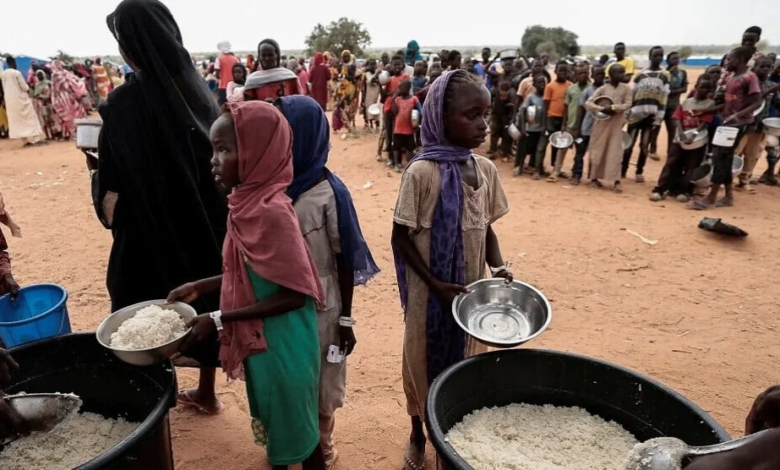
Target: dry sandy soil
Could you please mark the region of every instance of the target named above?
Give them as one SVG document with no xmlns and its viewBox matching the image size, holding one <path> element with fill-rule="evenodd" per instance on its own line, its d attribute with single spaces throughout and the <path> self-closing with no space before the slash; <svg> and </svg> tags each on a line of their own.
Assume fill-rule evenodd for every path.
<svg viewBox="0 0 780 470">
<path fill-rule="evenodd" d="M 624 194 L 512 177 L 510 164 L 497 163 L 512 207 L 510 214 L 495 225 L 505 257 L 514 261 L 514 276 L 541 288 L 552 302 L 555 317 L 550 329 L 528 347 L 564 350 L 597 357 L 635 369 L 669 385 L 697 403 L 735 435 L 740 434 L 752 399 L 766 387 L 780 381 L 777 367 L 780 300 L 776 281 L 780 267 L 776 250 L 780 243 L 780 188 L 759 187 L 757 195 L 737 194 L 736 207 L 712 212 L 750 232 L 745 240 L 722 239 L 696 228 L 702 214 L 688 211 L 672 200 L 653 204 L 646 199 L 662 163 L 649 161 L 645 185 L 626 181 Z M 371 285 L 356 292 L 357 349 L 350 359 L 348 405 L 337 414 L 336 443 L 341 454 L 337 469 L 398 469 L 409 433 L 400 373 L 402 322 L 390 247 L 392 217 L 399 177 L 374 161 L 376 139 L 365 137 L 358 139 L 334 139 L 330 166 L 350 187 L 358 209 L 364 233 L 383 271 Z M 23 229 L 24 239 L 8 238 L 19 283 L 54 282 L 68 287 L 71 318 L 75 330 L 91 330 L 110 312 L 104 279 L 111 237 L 96 220 L 91 204 L 84 158 L 70 142 L 23 150 L 19 142 L 1 141 L 0 146 L 0 187 L 8 208 Z M 227 383 L 221 374 L 218 387 L 226 408 L 220 416 L 206 417 L 182 408 L 171 411 L 175 458 L 179 469 L 266 469 L 264 450 L 253 446 L 243 383 Z M 194 386 L 197 375 L 191 370 L 180 370 L 181 386 Z M 659 243 L 651 247 L 622 229 L 633 230 Z"/>
</svg>

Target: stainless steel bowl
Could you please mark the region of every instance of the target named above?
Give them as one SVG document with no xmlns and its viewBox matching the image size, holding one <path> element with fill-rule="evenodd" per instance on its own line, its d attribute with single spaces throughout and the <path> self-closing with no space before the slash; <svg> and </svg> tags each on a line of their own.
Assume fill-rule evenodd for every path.
<svg viewBox="0 0 780 470">
<path fill-rule="evenodd" d="M 567 132 L 557 131 L 550 135 L 549 140 L 552 146 L 559 149 L 563 149 L 571 147 L 574 141 L 573 136 Z"/>
<path fill-rule="evenodd" d="M 622 133 L 622 146 L 624 151 L 629 149 L 633 147 L 632 137 L 631 136 L 628 132 L 624 131 Z"/>
<path fill-rule="evenodd" d="M 614 101 L 610 97 L 606 96 L 602 96 L 595 100 L 594 103 L 602 107 L 614 104 Z M 593 114 L 597 120 L 601 120 L 603 121 L 608 119 L 612 116 L 601 112 L 597 112 Z"/>
<path fill-rule="evenodd" d="M 693 134 L 694 138 L 691 143 L 687 143 L 684 141 L 680 141 L 681 148 L 688 150 L 693 150 L 698 149 L 705 146 L 708 142 L 708 131 L 705 129 L 697 133 L 695 129 L 684 132 L 686 136 Z"/>
<path fill-rule="evenodd" d="M 512 139 L 516 141 L 520 139 L 521 133 L 519 128 L 513 123 L 508 126 L 507 127 L 507 132 Z"/>
<path fill-rule="evenodd" d="M 379 103 L 374 103 L 368 107 L 368 113 L 370 117 L 377 118 L 381 115 L 382 109 L 382 105 Z"/>
<path fill-rule="evenodd" d="M 421 116 L 420 112 L 416 109 L 413 109 L 411 113 L 411 122 L 412 126 L 416 128 L 420 126 L 421 120 Z"/>
<path fill-rule="evenodd" d="M 452 310 L 455 320 L 464 331 L 481 342 L 493 347 L 506 348 L 520 345 L 540 335 L 550 324 L 552 317 L 552 308 L 545 296 L 531 285 L 518 281 L 507 284 L 503 279 L 492 278 L 478 281 L 469 285 L 470 293 L 459 295 L 453 302 Z"/>
<path fill-rule="evenodd" d="M 139 350 L 126 350 L 110 347 L 111 335 L 128 319 L 132 317 L 141 309 L 155 304 L 162 308 L 175 310 L 186 323 L 197 316 L 197 312 L 189 305 L 178 302 L 167 304 L 165 300 L 151 300 L 132 305 L 119 310 L 103 320 L 96 332 L 97 341 L 104 347 L 112 351 L 117 358 L 127 363 L 139 366 L 153 365 L 161 362 L 177 353 L 181 344 L 190 333 L 191 329 L 187 329 L 184 335 L 172 341 L 154 348 Z"/>
<path fill-rule="evenodd" d="M 384 71 L 380 71 L 378 76 L 378 80 L 381 85 L 386 85 L 390 80 L 390 75 L 388 71 L 386 70 L 382 70 Z"/>
<path fill-rule="evenodd" d="M 767 118 L 762 121 L 764 128 L 764 133 L 775 136 L 780 136 L 780 118 Z"/>
</svg>

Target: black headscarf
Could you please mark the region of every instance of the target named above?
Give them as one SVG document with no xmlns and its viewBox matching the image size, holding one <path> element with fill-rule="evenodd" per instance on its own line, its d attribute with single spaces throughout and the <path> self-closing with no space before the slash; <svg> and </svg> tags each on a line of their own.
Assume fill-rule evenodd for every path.
<svg viewBox="0 0 780 470">
<path fill-rule="evenodd" d="M 186 282 L 221 274 L 221 247 L 225 232 L 227 211 L 225 202 L 213 180 L 210 162 L 212 152 L 208 134 L 211 125 L 218 115 L 218 109 L 202 77 L 198 74 L 182 41 L 180 31 L 170 11 L 158 0 L 124 0 L 106 20 L 126 59 L 138 70 L 127 75 L 126 83 L 112 92 L 99 109 L 103 122 L 99 143 L 100 164 L 97 182 L 93 180 L 93 191 L 98 217 L 113 231 L 114 239 L 108 270 L 108 287 L 114 310 L 144 300 L 165 298 L 170 290 Z M 194 306 L 201 312 L 218 307 L 217 299 L 211 298 Z M 112 198 L 105 195 L 109 192 L 118 194 L 112 221 L 106 209 Z"/>
<path fill-rule="evenodd" d="M 276 54 L 276 62 L 274 67 L 280 67 L 281 63 L 281 51 L 278 42 L 273 39 L 265 39 L 261 41 L 258 45 L 258 57 L 257 62 L 260 63 L 261 59 L 260 49 L 263 44 L 267 44 L 271 45 L 274 49 Z"/>
</svg>

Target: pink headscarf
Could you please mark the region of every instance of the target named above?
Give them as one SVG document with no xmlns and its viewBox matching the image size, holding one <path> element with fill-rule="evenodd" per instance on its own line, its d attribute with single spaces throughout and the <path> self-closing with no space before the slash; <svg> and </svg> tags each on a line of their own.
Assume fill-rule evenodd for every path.
<svg viewBox="0 0 780 470">
<path fill-rule="evenodd" d="M 319 304 L 324 303 L 324 295 L 314 262 L 301 233 L 297 217 L 286 191 L 293 178 L 292 151 L 292 130 L 282 114 L 272 105 L 259 101 L 226 104 L 233 118 L 237 136 L 240 184 L 228 198 L 229 215 L 223 251 L 223 277 L 220 307 L 224 312 L 254 304 L 257 300 L 247 272 L 247 264 L 261 278 L 313 298 Z M 262 319 L 226 323 L 221 335 L 220 361 L 230 379 L 244 379 L 243 360 L 248 356 L 265 351 L 268 347 L 263 331 L 264 323 Z"/>
</svg>

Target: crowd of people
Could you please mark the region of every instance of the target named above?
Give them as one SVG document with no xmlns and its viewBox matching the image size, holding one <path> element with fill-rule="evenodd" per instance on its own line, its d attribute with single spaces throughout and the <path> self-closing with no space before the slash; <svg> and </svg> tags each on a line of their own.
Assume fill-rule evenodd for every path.
<svg viewBox="0 0 780 470">
<path fill-rule="evenodd" d="M 0 70 L 0 138 L 21 139 L 25 146 L 41 145 L 53 140 L 70 140 L 75 138 L 75 119 L 87 117 L 92 110 L 107 99 L 109 92 L 124 82 L 122 69 L 116 66 L 108 67 L 104 65 L 102 59 L 88 60 L 83 64 L 77 61 L 67 65 L 60 60 L 54 60 L 46 64 L 33 63 L 25 77 L 17 68 L 16 58 L 8 55 L 5 59 L 7 70 Z"/>
<path fill-rule="evenodd" d="M 380 271 L 363 236 L 349 189 L 327 167 L 332 131 L 353 130 L 361 113 L 367 126 L 381 130 L 377 158 L 402 172 L 390 237 L 405 327 L 401 374 L 411 428 L 402 468 L 416 470 L 425 468 L 424 412 L 429 385 L 440 372 L 466 357 L 487 350 L 448 319 L 449 304 L 468 284 L 488 276 L 513 281 L 493 226 L 510 208 L 494 159 L 513 160 L 516 174 L 554 182 L 569 177 L 563 168 L 568 148 L 553 149 L 550 172 L 544 164 L 547 146 L 555 143 L 553 133 L 564 130 L 573 137 L 572 185 L 584 178 L 597 188 L 606 180 L 619 192 L 633 153 L 623 145 L 623 127 L 641 148 L 635 178 L 643 182 L 644 161 L 657 153 L 658 128 L 663 122 L 672 133 L 666 165 L 653 196 L 692 196 L 688 173 L 708 152 L 685 150 L 681 144 L 692 140 L 687 130 L 706 131 L 719 124 L 737 126 L 740 136 L 731 147 L 713 147 L 713 188 L 706 199 L 693 201 L 692 209 L 732 203 L 731 163 L 741 139 L 748 153 L 766 146 L 753 112 L 767 99 L 766 113 L 777 112 L 776 87 L 765 83 L 778 75 L 773 59 L 755 53 L 760 29 L 749 28 L 740 46 L 728 54 L 723 68 L 708 70 L 690 92 L 678 55 L 655 47 L 649 51 L 649 67 L 639 71 L 621 43 L 615 46 L 615 57 L 588 64 L 574 49 L 550 70 L 546 54 L 531 60 L 511 51 L 482 51 L 482 60 L 465 60 L 458 51 L 442 51 L 439 62 L 426 63 L 415 40 L 403 50 L 359 66 L 352 52 L 316 53 L 309 68 L 304 59 L 284 57 L 277 42 L 268 38 L 258 44 L 257 56 L 239 60 L 224 41 L 214 63 L 196 65 L 182 43 L 181 33 L 170 11 L 158 0 L 123 0 L 107 22 L 132 73 L 112 92 L 97 61 L 91 75 L 103 124 L 99 140 L 99 160 L 88 160 L 97 219 L 114 234 L 106 281 L 114 311 L 144 300 L 162 298 L 190 303 L 198 312 L 182 351 L 200 370 L 198 388 L 179 390 L 178 403 L 208 414 L 220 413 L 223 406 L 215 392 L 216 367 L 221 367 L 230 379 L 245 380 L 254 440 L 265 447 L 274 470 L 300 463 L 307 469 L 332 469 L 339 454 L 333 440 L 336 410 L 345 404 L 347 358 L 356 346 L 352 305 L 356 286 L 364 286 Z M 6 97 L 38 99 L 48 87 L 56 125 L 64 133 L 72 131 L 62 118 L 85 114 L 89 87 L 55 60 L 50 76 L 42 69 L 32 87 L 12 68 L 2 76 Z M 777 466 L 778 433 L 770 433 L 746 456 L 743 451 L 709 459 L 707 468 L 742 469 Z M 760 395 L 749 417 L 747 433 L 779 425 L 777 388 Z M 21 430 L 25 423 L 0 400 L 0 433 Z M 42 133 L 44 126 L 34 112 L 46 104 L 13 107 L 14 122 L 28 124 L 30 111 Z M 0 349 L 0 381 L 19 366 Z M 752 167 L 747 163 L 737 186 L 749 190 Z M 473 153 L 489 138 L 488 157 Z M 1 287 L 19 290 L 5 275 Z M 719 186 L 725 186 L 726 198 L 717 200 Z M 775 179 L 771 165 L 766 181 Z"/>
</svg>

